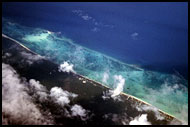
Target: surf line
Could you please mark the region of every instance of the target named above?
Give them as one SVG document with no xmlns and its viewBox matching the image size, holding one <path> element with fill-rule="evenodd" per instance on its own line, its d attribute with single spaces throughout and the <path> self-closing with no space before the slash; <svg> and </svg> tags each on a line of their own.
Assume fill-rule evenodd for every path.
<svg viewBox="0 0 190 127">
<path fill-rule="evenodd" d="M 119 93 L 125 96 L 129 97 L 141 103 L 148 105 L 152 107 L 155 107 L 153 105 L 149 104 L 149 103 L 142 100 L 136 97 L 123 92 Z M 104 87 L 108 89 L 112 89 L 111 88 L 99 82 L 92 79 L 90 79 L 87 77 L 79 74 L 75 74 L 81 77 L 83 77 L 83 78 L 96 83 L 97 84 Z M 161 110 L 162 109 L 158 109 L 158 111 L 166 116 L 170 119 L 174 118 L 175 119 L 181 122 L 181 121 L 174 116 Z"/>
<path fill-rule="evenodd" d="M 15 42 L 21 46 L 25 49 L 35 54 L 36 55 L 38 55 L 42 57 L 43 58 L 42 56 L 31 50 L 22 44 L 18 41 L 4 34 L 2 34 L 2 37 L 4 37 L 11 40 Z M 111 88 L 99 82 L 92 79 L 90 79 L 87 77 L 79 74 L 75 74 L 76 73 L 70 72 L 72 73 L 76 75 L 78 75 L 78 76 L 93 82 L 108 89 L 112 89 Z M 145 104 L 153 107 L 153 105 L 149 104 L 149 103 L 142 100 L 136 97 L 123 92 L 119 93 L 128 97 L 130 97 L 135 100 L 141 102 L 139 103 L 144 103 Z M 182 122 L 174 116 L 159 109 L 158 108 L 159 112 L 160 112 L 166 115 L 167 116 L 169 117 L 167 118 L 174 118 L 179 121 Z M 57 65 L 58 64 L 51 61 L 53 63 Z"/>
</svg>

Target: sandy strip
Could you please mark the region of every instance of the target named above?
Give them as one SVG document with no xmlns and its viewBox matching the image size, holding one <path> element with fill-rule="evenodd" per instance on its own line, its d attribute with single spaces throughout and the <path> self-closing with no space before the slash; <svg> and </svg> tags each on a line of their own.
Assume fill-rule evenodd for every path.
<svg viewBox="0 0 190 127">
<path fill-rule="evenodd" d="M 2 37 L 6 38 L 15 42 L 27 50 L 35 54 L 35 55 L 39 55 L 40 57 L 40 55 L 34 52 L 22 44 L 16 40 L 12 38 L 7 36 L 8 35 L 2 34 Z M 41 57 L 42 57 L 42 56 L 41 55 Z"/>
<path fill-rule="evenodd" d="M 128 97 L 129 99 L 129 97 L 139 102 L 140 103 L 141 103 L 154 107 L 154 106 L 136 97 L 123 92 L 119 93 L 121 94 Z M 88 77 L 83 76 L 79 74 L 76 74 L 79 76 L 85 78 L 83 79 L 88 79 L 90 81 L 95 82 L 95 83 L 100 85 L 109 89 L 112 89 L 107 86 L 103 84 L 101 84 L 101 83 L 88 78 Z M 169 118 L 172 119 L 170 118 L 174 118 L 178 120 L 175 116 L 174 116 L 159 109 L 158 110 L 159 112 L 165 115 Z"/>
<path fill-rule="evenodd" d="M 9 39 L 15 42 L 27 50 L 33 53 L 42 57 L 42 56 L 36 53 L 25 46 L 16 40 L 11 38 L 11 37 L 6 36 L 8 35 L 2 34 L 2 37 L 4 37 Z M 138 98 L 131 95 L 127 94 L 123 92 L 119 93 L 128 97 L 130 97 L 139 102 L 147 105 L 152 106 L 152 105 Z M 75 74 L 75 75 L 79 75 L 77 76 L 83 77 L 83 78 L 96 83 L 96 84 L 100 84 L 99 85 L 107 88 L 108 89 L 112 89 L 107 86 L 101 83 L 88 78 L 88 77 L 83 76 L 79 74 Z M 170 114 L 163 111 L 159 109 L 158 108 L 159 112 L 160 112 L 164 114 L 170 118 L 174 118 L 178 120 L 177 118 Z"/>
</svg>

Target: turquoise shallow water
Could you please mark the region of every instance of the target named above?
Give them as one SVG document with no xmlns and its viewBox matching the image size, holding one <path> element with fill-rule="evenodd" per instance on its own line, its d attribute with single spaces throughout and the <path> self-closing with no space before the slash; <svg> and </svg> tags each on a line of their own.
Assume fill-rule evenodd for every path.
<svg viewBox="0 0 190 127">
<path fill-rule="evenodd" d="M 135 65 L 127 64 L 98 52 L 92 50 L 84 47 L 77 44 L 72 40 L 59 33 L 53 32 L 39 28 L 34 28 L 23 26 L 19 24 L 10 21 L 6 19 L 3 19 L 3 28 L 2 30 L 4 34 L 20 42 L 30 49 L 43 56 L 58 64 L 62 64 L 65 60 L 66 61 L 74 65 L 74 69 L 77 73 L 88 77 L 94 80 L 102 83 L 114 89 L 114 75 L 121 75 L 125 79 L 124 92 L 130 94 L 148 102 L 164 111 L 169 113 L 175 116 L 179 119 L 188 122 L 188 88 L 185 86 L 188 86 L 188 81 L 178 76 L 173 74 L 169 74 L 153 71 L 148 71 L 142 68 L 136 67 Z"/>
</svg>

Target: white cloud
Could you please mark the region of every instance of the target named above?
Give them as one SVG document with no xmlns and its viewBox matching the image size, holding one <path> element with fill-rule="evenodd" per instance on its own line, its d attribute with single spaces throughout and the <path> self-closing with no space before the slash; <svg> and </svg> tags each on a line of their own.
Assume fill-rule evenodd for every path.
<svg viewBox="0 0 190 127">
<path fill-rule="evenodd" d="M 100 31 L 100 29 L 96 27 L 95 26 L 92 30 L 91 28 L 91 31 L 96 32 Z"/>
<path fill-rule="evenodd" d="M 33 54 L 28 52 L 22 51 L 21 54 L 26 60 L 26 62 L 30 65 L 34 63 L 36 61 L 38 61 L 43 59 L 46 58 L 39 55 Z"/>
<path fill-rule="evenodd" d="M 117 114 L 113 114 L 112 116 L 112 120 L 113 122 L 117 122 L 119 120 L 119 116 Z"/>
<path fill-rule="evenodd" d="M 40 83 L 40 82 L 33 79 L 30 79 L 29 82 L 30 86 L 34 89 L 36 90 L 34 91 L 39 91 L 44 90 L 45 91 L 44 85 L 43 87 Z"/>
<path fill-rule="evenodd" d="M 10 25 L 15 25 L 15 23 L 10 22 L 6 22 Z"/>
<path fill-rule="evenodd" d="M 109 90 L 107 91 L 103 91 L 102 99 L 105 100 L 107 100 L 111 98 L 115 100 L 113 101 L 125 101 L 123 100 L 122 100 L 120 95 L 115 96 L 111 96 L 113 95 L 113 90 Z"/>
<path fill-rule="evenodd" d="M 140 35 L 136 32 L 131 35 L 133 37 L 139 36 L 137 35 Z"/>
<path fill-rule="evenodd" d="M 5 56 L 10 57 L 11 55 L 11 53 L 5 53 Z"/>
<path fill-rule="evenodd" d="M 188 125 L 188 123 L 183 121 L 182 122 L 182 123 L 174 119 L 171 121 L 170 121 L 169 125 Z"/>
<path fill-rule="evenodd" d="M 18 74 L 16 72 L 10 65 L 2 63 L 2 120 L 5 125 L 6 123 L 7 125 L 8 121 L 14 122 L 16 124 L 52 124 L 52 120 L 44 118 L 46 117 L 42 115 L 41 112 L 33 102 L 31 96 L 28 95 L 27 90 L 28 92 L 27 82 L 21 81 Z"/>
<path fill-rule="evenodd" d="M 100 24 L 94 20 L 94 25 L 98 26 Z"/>
<path fill-rule="evenodd" d="M 107 80 L 109 79 L 109 76 L 107 72 L 104 72 L 102 82 L 107 84 Z"/>
<path fill-rule="evenodd" d="M 130 118 L 129 120 L 127 113 L 118 114 L 112 113 L 114 114 L 111 113 L 107 113 L 109 114 L 105 114 L 101 117 L 104 119 L 110 119 L 111 120 L 116 124 L 122 125 L 120 124 L 124 125 L 128 125 L 130 121 L 129 122 Z"/>
<path fill-rule="evenodd" d="M 143 115 L 133 118 L 135 119 L 131 121 L 130 120 L 129 125 L 151 125 L 151 123 L 147 121 L 147 114 L 141 114 Z"/>
<path fill-rule="evenodd" d="M 102 96 L 103 100 L 110 99 L 110 97 L 112 93 L 109 91 L 103 91 L 103 95 Z"/>
<path fill-rule="evenodd" d="M 50 97 L 52 97 L 53 101 L 58 104 L 62 106 L 64 109 L 64 106 L 68 105 L 66 106 L 70 107 L 70 111 L 68 111 L 65 107 L 64 111 L 65 111 L 64 113 L 66 117 L 73 117 L 78 116 L 82 119 L 80 120 L 85 120 L 89 118 L 88 116 L 88 112 L 90 111 L 83 109 L 85 108 L 81 108 L 83 107 L 77 104 L 73 105 L 74 106 L 69 105 L 70 101 L 69 98 L 74 98 L 78 96 L 78 95 L 64 90 L 61 88 L 57 87 L 53 87 L 50 91 Z"/>
<path fill-rule="evenodd" d="M 81 10 L 74 10 L 71 12 L 76 13 L 78 14 L 84 12 Z"/>
<path fill-rule="evenodd" d="M 76 73 L 73 69 L 73 64 L 69 64 L 68 62 L 65 62 L 59 66 L 59 70 L 57 71 L 62 72 L 60 71 L 64 72 L 68 72 L 67 73 L 71 72 Z"/>
<path fill-rule="evenodd" d="M 139 37 L 139 33 L 135 32 L 136 33 L 131 34 L 131 36 L 135 41 L 137 38 L 138 35 Z"/>
<path fill-rule="evenodd" d="M 41 102 L 46 101 L 48 96 L 47 91 L 47 89 L 41 84 L 40 83 L 40 82 L 33 79 L 30 79 L 29 82 L 29 86 L 30 92 L 32 92 L 34 97 L 37 97 Z"/>
<path fill-rule="evenodd" d="M 120 96 L 119 94 L 123 91 L 123 88 L 125 83 L 125 79 L 120 75 L 114 75 L 114 85 L 115 89 L 106 91 L 103 91 L 103 95 L 102 96 L 103 100 L 110 99 L 110 97 L 114 99 L 115 100 L 119 101 L 123 101 Z M 109 77 L 108 73 L 105 72 L 103 75 L 103 77 L 102 82 L 107 83 L 107 81 Z"/>
<path fill-rule="evenodd" d="M 177 84 L 176 83 L 173 87 L 174 90 L 179 88 L 179 85 Z"/>
<path fill-rule="evenodd" d="M 146 88 L 149 94 L 148 94 L 144 96 L 145 100 L 149 100 L 149 102 L 150 102 L 161 109 L 169 113 L 171 113 L 177 118 L 182 121 L 185 121 L 187 124 L 188 118 L 188 103 L 184 101 L 185 100 L 183 99 L 188 97 L 183 94 L 187 92 L 188 92 L 186 87 L 182 86 L 184 85 L 177 84 L 171 85 L 167 82 L 164 82 L 166 83 L 162 84 L 160 89 L 156 89 Z M 168 99 L 164 101 L 163 99 L 162 104 L 161 106 L 160 104 L 160 98 L 166 98 Z M 173 99 L 175 96 L 175 100 Z M 150 97 L 151 95 L 151 99 Z"/>
<path fill-rule="evenodd" d="M 89 118 L 88 115 L 89 110 L 86 110 L 79 105 L 76 104 L 72 106 L 69 105 L 70 101 L 71 98 L 75 98 L 79 95 L 63 90 L 62 88 L 56 87 L 51 88 L 49 95 L 48 92 L 45 86 L 44 86 L 34 79 L 30 79 L 28 83 L 26 80 L 21 80 L 15 70 L 9 65 L 2 63 L 2 120 L 3 124 L 11 124 L 7 121 L 11 121 L 15 123 L 22 124 L 53 124 L 53 117 L 49 111 L 42 111 L 37 105 L 33 103 L 33 100 L 39 100 L 41 104 L 42 103 L 48 100 L 49 96 L 51 100 L 52 100 L 63 107 L 65 117 L 71 117 L 80 116 L 81 120 L 85 120 Z M 71 107 L 70 111 L 68 110 L 63 106 L 67 105 L 70 109 Z"/>
<path fill-rule="evenodd" d="M 53 101 L 54 101 L 60 105 L 62 106 L 67 105 L 70 103 L 69 97 L 70 97 L 74 98 L 78 96 L 77 94 L 71 93 L 62 89 L 62 88 L 57 87 L 53 87 L 52 89 L 51 87 L 50 94 L 51 98 L 52 96 Z"/>
<path fill-rule="evenodd" d="M 111 113 L 107 113 L 109 114 L 104 114 L 102 117 L 102 118 L 107 119 L 110 117 Z"/>
<path fill-rule="evenodd" d="M 84 20 L 86 21 L 89 20 L 96 26 L 98 26 L 110 28 L 114 28 L 114 25 L 103 24 L 102 22 L 99 22 L 94 18 L 88 15 L 88 14 L 81 10 L 73 10 L 72 12 L 79 16 L 80 17 Z M 97 32 L 99 29 L 95 27 L 95 28 L 92 29 L 92 31 Z"/>
<path fill-rule="evenodd" d="M 163 120 L 164 118 L 160 113 L 158 109 L 155 107 L 147 105 L 141 105 L 143 106 L 138 106 L 135 108 L 139 111 L 153 111 L 154 112 L 157 119 L 158 120 Z"/>
<path fill-rule="evenodd" d="M 112 92 L 111 98 L 112 97 L 114 97 L 120 94 L 123 90 L 124 85 L 125 83 L 125 79 L 120 75 L 114 75 L 114 83 L 116 86 L 116 87 Z"/>
<path fill-rule="evenodd" d="M 85 13 L 81 10 L 73 10 L 72 12 L 76 14 L 82 18 L 84 20 L 92 20 L 90 19 L 94 20 L 92 17 Z"/>
<path fill-rule="evenodd" d="M 81 17 L 85 20 L 89 20 L 93 18 L 87 15 L 85 15 Z"/>
<path fill-rule="evenodd" d="M 12 56 L 12 54 L 7 52 L 3 55 L 3 51 L 2 53 L 2 58 L 6 58 Z"/>
<path fill-rule="evenodd" d="M 75 104 L 75 105 L 71 107 L 72 115 L 73 116 L 80 116 L 82 120 L 86 120 L 87 118 L 86 119 L 87 115 L 88 111 L 87 111 L 79 105 Z"/>
<path fill-rule="evenodd" d="M 82 81 L 83 84 L 87 83 L 85 82 L 87 81 Z"/>
</svg>

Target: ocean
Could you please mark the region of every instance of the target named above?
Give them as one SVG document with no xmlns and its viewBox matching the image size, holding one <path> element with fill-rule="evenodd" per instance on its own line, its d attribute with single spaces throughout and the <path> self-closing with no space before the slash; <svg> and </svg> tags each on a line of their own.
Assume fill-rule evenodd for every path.
<svg viewBox="0 0 190 127">
<path fill-rule="evenodd" d="M 116 88 L 114 77 L 119 75 L 126 80 L 123 88 L 123 92 L 133 95 L 175 116 L 181 120 L 187 121 L 188 119 L 188 57 L 188 28 L 187 3 L 182 2 L 178 3 L 173 2 L 171 3 L 164 2 L 164 3 L 155 2 L 151 3 L 137 3 L 133 2 L 127 3 L 103 3 L 105 2 L 97 3 L 70 2 L 56 3 L 3 3 L 2 33 L 20 42 L 27 47 L 39 54 L 46 57 L 57 64 L 61 64 L 66 61 L 74 65 L 74 70 L 78 73 L 94 80 L 102 83 L 112 88 Z"/>
</svg>

